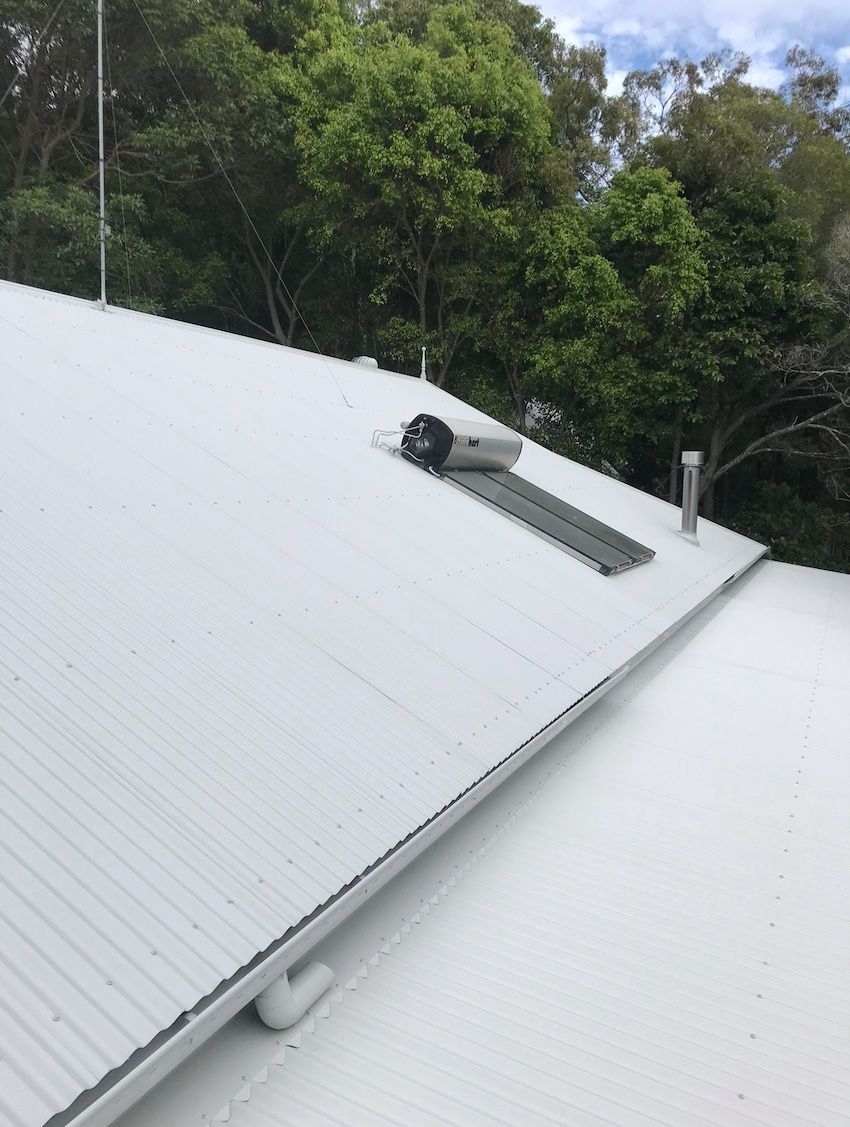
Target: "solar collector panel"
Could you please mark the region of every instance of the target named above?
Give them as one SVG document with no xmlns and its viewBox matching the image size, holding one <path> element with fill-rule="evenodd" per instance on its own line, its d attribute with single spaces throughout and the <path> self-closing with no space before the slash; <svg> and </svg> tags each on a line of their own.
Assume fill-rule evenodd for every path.
<svg viewBox="0 0 850 1127">
<path fill-rule="evenodd" d="M 651 558 L 654 553 L 643 545 L 601 521 L 587 514 L 514 473 L 509 472 L 505 474 L 489 474 L 493 479 L 504 478 L 502 484 L 541 506 L 554 503 L 556 511 L 560 511 L 565 519 L 584 529 L 602 541 L 620 550 L 625 554 L 634 556 L 639 561 L 645 558 Z"/>
<path fill-rule="evenodd" d="M 511 472 L 464 470 L 448 470 L 442 476 L 477 498 L 548 539 L 567 552 L 606 576 L 652 559 L 653 551 Z"/>
</svg>

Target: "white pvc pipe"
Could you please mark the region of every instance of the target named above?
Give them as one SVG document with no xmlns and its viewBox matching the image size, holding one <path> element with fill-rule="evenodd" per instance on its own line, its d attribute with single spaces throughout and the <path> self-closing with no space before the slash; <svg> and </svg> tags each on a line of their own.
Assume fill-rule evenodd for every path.
<svg viewBox="0 0 850 1127">
<path fill-rule="evenodd" d="M 311 962 L 290 979 L 286 971 L 254 999 L 258 1015 L 267 1026 L 274 1029 L 286 1029 L 300 1019 L 311 1005 L 334 984 L 335 973 L 323 963 Z"/>
</svg>

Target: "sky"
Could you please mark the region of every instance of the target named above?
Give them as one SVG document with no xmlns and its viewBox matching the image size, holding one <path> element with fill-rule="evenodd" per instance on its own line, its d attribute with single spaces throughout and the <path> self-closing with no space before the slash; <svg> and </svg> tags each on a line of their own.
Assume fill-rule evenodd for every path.
<svg viewBox="0 0 850 1127">
<path fill-rule="evenodd" d="M 580 4 L 562 0 L 536 0 L 544 15 L 552 18 L 564 39 L 572 43 L 601 42 L 608 48 L 609 70 L 609 93 L 617 93 L 628 70 L 649 66 L 661 58 L 673 54 L 699 60 L 712 51 L 729 48 L 745 52 L 751 57 L 750 82 L 777 88 L 785 78 L 783 62 L 786 51 L 796 43 L 813 48 L 839 68 L 846 84 L 841 97 L 850 100 L 850 2 L 846 0 L 722 0 L 703 0 L 699 6 L 676 0 L 583 0 Z"/>
</svg>

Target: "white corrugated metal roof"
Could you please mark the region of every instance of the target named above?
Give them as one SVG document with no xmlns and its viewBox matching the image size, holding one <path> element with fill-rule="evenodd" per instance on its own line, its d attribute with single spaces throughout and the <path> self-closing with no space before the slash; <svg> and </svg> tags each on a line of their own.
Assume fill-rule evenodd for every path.
<svg viewBox="0 0 850 1127">
<path fill-rule="evenodd" d="M 1 1122 L 32 1126 L 60 1110 L 371 864 L 754 560 L 762 549 L 726 530 L 704 524 L 698 551 L 676 537 L 677 510 L 527 443 L 517 468 L 523 475 L 657 550 L 653 563 L 607 580 L 445 484 L 369 445 L 372 431 L 424 410 L 454 415 L 476 413 L 423 382 L 165 321 L 1 284 L 2 461 L 0 465 L 0 727 L 4 772 L 4 902 L 0 918 Z"/>
<path fill-rule="evenodd" d="M 850 696 L 850 578 L 766 562 L 661 649 L 511 781 L 526 799 L 471 860 L 463 848 L 442 872 L 459 871 L 363 965 L 352 981 L 295 1032 L 279 1037 L 273 1057 L 213 1120 L 231 1127 L 346 1124 L 403 1126 L 524 1124 L 815 1127 L 850 1123 L 850 820 L 847 700 Z M 316 956 L 340 963 L 346 936 L 338 935 Z"/>
</svg>

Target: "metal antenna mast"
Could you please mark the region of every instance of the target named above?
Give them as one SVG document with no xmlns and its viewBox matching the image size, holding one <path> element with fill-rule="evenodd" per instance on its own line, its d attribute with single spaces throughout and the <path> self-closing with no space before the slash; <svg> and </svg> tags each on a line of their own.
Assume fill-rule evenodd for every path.
<svg viewBox="0 0 850 1127">
<path fill-rule="evenodd" d="M 105 209 L 105 165 L 104 142 L 103 91 L 103 0 L 97 0 L 97 85 L 99 164 L 99 238 L 100 260 L 100 309 L 106 309 L 106 232 Z"/>
</svg>

